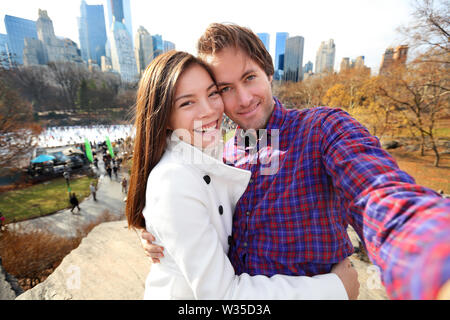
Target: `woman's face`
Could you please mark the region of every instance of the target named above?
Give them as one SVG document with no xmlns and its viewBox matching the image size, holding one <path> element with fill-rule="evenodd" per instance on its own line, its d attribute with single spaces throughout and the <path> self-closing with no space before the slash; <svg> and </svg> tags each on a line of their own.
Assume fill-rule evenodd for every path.
<svg viewBox="0 0 450 320">
<path fill-rule="evenodd" d="M 175 91 L 174 103 L 169 121 L 169 129 L 173 130 L 184 141 L 200 148 L 205 148 L 218 142 L 221 137 L 220 125 L 221 125 L 224 107 L 222 99 L 214 82 L 206 70 L 201 66 L 197 64 L 193 64 L 184 71 L 178 80 Z"/>
</svg>

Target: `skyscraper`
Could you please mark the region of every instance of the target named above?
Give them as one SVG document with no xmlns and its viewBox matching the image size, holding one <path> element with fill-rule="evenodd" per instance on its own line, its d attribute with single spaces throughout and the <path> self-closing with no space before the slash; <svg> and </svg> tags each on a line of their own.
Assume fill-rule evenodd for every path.
<svg viewBox="0 0 450 320">
<path fill-rule="evenodd" d="M 153 58 L 157 58 L 156 57 L 164 52 L 164 45 L 163 40 L 161 35 L 155 34 L 157 35 L 152 35 L 153 41 Z"/>
<path fill-rule="evenodd" d="M 286 40 L 289 36 L 290 35 L 286 32 L 277 32 L 276 35 L 275 59 L 275 73 L 274 77 L 276 81 L 281 79 L 284 68 L 284 56 L 285 52 Z"/>
<path fill-rule="evenodd" d="M 108 36 L 108 42 L 110 46 L 110 51 L 112 68 L 121 75 L 122 80 L 125 82 L 131 82 L 137 80 L 138 70 L 137 72 L 137 67 L 131 34 L 125 24 L 126 22 L 126 7 L 129 6 L 129 0 L 108 0 L 108 10 L 111 10 L 112 23 L 109 29 Z"/>
<path fill-rule="evenodd" d="M 4 21 L 8 39 L 9 50 L 12 60 L 12 62 L 20 65 L 23 64 L 23 56 L 24 42 L 25 38 L 29 38 L 38 39 L 36 26 L 36 22 L 29 20 L 7 15 L 5 15 Z"/>
<path fill-rule="evenodd" d="M 133 31 L 132 26 L 131 11 L 130 0 L 106 0 L 106 6 L 104 6 L 105 13 L 104 15 L 106 19 L 106 28 L 107 32 L 111 27 L 113 22 L 114 13 L 113 12 L 113 8 L 116 15 L 116 21 L 122 22 L 125 26 L 133 41 Z"/>
<path fill-rule="evenodd" d="M 164 53 L 165 52 L 167 52 L 171 50 L 175 50 L 175 44 L 173 42 L 165 40 L 163 40 Z"/>
<path fill-rule="evenodd" d="M 81 63 L 82 61 L 79 50 L 75 42 L 67 38 L 56 38 L 52 21 L 48 15 L 46 10 L 39 9 L 38 13 L 39 16 L 36 22 L 36 27 L 38 39 L 30 38 L 24 38 L 23 61 L 24 65 L 31 65 L 46 64 L 49 62 L 74 62 Z"/>
<path fill-rule="evenodd" d="M 267 33 L 257 33 L 257 35 L 263 43 L 267 51 L 270 52 L 270 35 Z"/>
<path fill-rule="evenodd" d="M 153 58 L 153 39 L 150 33 L 142 26 L 140 26 L 136 33 L 135 40 L 135 54 L 137 65 L 138 72 L 141 74 L 145 70 L 146 66 L 150 63 Z"/>
<path fill-rule="evenodd" d="M 290 81 L 297 82 L 303 80 L 303 60 L 304 42 L 304 38 L 300 36 L 294 36 L 296 37 L 291 37 L 286 40 L 285 52 L 284 65 L 284 74 L 283 79 L 286 81 Z"/>
<path fill-rule="evenodd" d="M 10 64 L 9 51 L 8 40 L 8 36 L 5 34 L 0 34 L 0 66 L 5 67 L 3 68 L 8 68 Z"/>
<path fill-rule="evenodd" d="M 381 66 L 379 72 L 380 75 L 386 73 L 391 67 L 402 64 L 405 64 L 407 59 L 408 49 L 409 49 L 407 45 L 400 45 L 395 48 L 395 50 L 392 48 L 387 48 L 384 55 L 383 54 Z"/>
<path fill-rule="evenodd" d="M 100 66 L 101 64 L 101 56 L 105 55 L 105 45 L 107 40 L 105 24 L 104 10 L 103 5 L 90 5 L 86 4 L 85 0 L 82 0 L 80 8 L 81 15 L 79 19 L 78 19 L 79 35 L 80 44 L 82 57 L 87 63 L 90 59 Z"/>
<path fill-rule="evenodd" d="M 334 41 L 335 40 L 331 39 L 327 42 L 323 41 L 321 44 L 317 52 L 316 59 L 315 68 L 315 73 L 318 74 L 326 72 L 330 72 L 334 70 L 335 58 L 335 52 L 336 48 L 335 47 Z"/>
<path fill-rule="evenodd" d="M 312 75 L 313 71 L 313 63 L 310 61 L 309 61 L 304 65 L 303 70 L 303 79 L 305 79 L 305 75 L 308 74 L 308 76 Z"/>
</svg>

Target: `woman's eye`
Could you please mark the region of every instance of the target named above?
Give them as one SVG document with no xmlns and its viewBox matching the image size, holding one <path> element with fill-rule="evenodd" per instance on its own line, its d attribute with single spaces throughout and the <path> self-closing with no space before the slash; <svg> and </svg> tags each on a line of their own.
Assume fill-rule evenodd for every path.
<svg viewBox="0 0 450 320">
<path fill-rule="evenodd" d="M 191 103 L 192 105 L 192 101 L 185 101 L 187 102 L 183 102 L 180 106 L 180 108 L 186 106 L 190 105 Z"/>
<path fill-rule="evenodd" d="M 215 96 L 219 94 L 219 91 L 214 91 L 210 93 L 209 96 L 210 97 L 211 97 Z"/>
</svg>

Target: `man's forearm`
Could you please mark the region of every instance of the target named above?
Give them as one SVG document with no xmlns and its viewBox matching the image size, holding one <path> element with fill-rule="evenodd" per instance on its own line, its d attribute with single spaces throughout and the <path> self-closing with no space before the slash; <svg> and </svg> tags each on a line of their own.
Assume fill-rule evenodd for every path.
<svg viewBox="0 0 450 320">
<path fill-rule="evenodd" d="M 436 299 L 439 291 L 450 278 L 450 200 L 446 200 L 430 193 L 427 189 L 413 185 L 406 184 L 400 187 L 381 188 L 370 195 L 364 215 L 364 240 L 371 260 L 381 268 L 383 280 L 389 296 L 394 299 Z"/>
</svg>

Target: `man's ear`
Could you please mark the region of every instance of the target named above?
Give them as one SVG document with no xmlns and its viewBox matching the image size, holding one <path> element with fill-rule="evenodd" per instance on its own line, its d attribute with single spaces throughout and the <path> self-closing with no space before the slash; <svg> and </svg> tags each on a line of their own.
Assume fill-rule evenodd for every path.
<svg viewBox="0 0 450 320">
<path fill-rule="evenodd" d="M 268 79 L 270 83 L 271 84 L 272 84 L 273 76 L 274 75 L 270 75 L 269 77 L 268 75 Z"/>
</svg>

